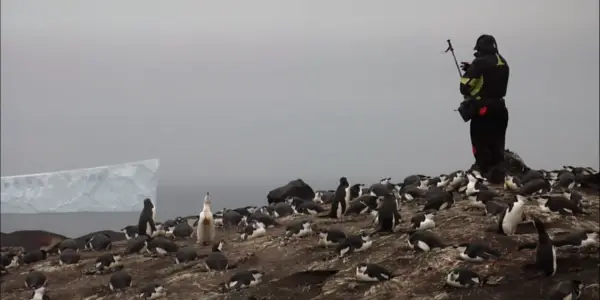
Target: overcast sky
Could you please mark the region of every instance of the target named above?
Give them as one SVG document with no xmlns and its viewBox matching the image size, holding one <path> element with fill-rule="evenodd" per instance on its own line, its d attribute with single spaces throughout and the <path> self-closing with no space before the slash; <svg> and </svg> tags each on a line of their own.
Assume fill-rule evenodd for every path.
<svg viewBox="0 0 600 300">
<path fill-rule="evenodd" d="M 44 1 L 16 0 L 1 2 L 1 171 L 3 176 L 88 167 L 152 158 L 161 158 L 160 182 L 223 182 L 229 179 L 251 182 L 280 182 L 299 177 L 315 180 L 330 180 L 345 176 L 362 180 L 391 176 L 398 179 L 413 172 L 436 174 L 470 166 L 472 159 L 467 125 L 453 110 L 460 101 L 458 75 L 450 54 L 441 54 L 451 37 L 460 60 L 471 60 L 475 40 L 482 32 L 494 35 L 512 70 L 506 99 L 510 114 L 507 147 L 518 152 L 532 167 L 551 168 L 565 164 L 598 166 L 599 62 L 598 0 L 408 1 L 115 1 Z"/>
</svg>

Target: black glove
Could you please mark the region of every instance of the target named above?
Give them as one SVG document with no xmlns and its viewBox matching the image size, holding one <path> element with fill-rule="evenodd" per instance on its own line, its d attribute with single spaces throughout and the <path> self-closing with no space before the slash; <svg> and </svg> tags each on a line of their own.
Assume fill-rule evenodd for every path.
<svg viewBox="0 0 600 300">
<path fill-rule="evenodd" d="M 467 72 L 467 71 L 469 68 L 471 64 L 467 62 L 461 62 L 460 68 L 465 72 Z"/>
</svg>

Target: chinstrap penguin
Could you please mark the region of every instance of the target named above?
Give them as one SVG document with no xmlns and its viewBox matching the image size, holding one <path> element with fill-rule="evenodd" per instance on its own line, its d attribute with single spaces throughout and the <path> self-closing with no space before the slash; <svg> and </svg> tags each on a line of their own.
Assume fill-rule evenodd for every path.
<svg viewBox="0 0 600 300">
<path fill-rule="evenodd" d="M 452 287 L 459 288 L 469 288 L 485 284 L 487 280 L 483 277 L 475 272 L 469 269 L 465 268 L 456 268 L 449 272 L 446 277 L 445 284 Z"/>
<path fill-rule="evenodd" d="M 138 297 L 145 300 L 149 300 L 161 298 L 166 296 L 166 289 L 163 285 L 156 283 L 150 283 L 145 286 L 141 289 L 139 294 Z"/>
<path fill-rule="evenodd" d="M 358 265 L 357 264 L 355 276 L 358 281 L 367 282 L 376 282 L 385 281 L 389 280 L 393 278 L 393 274 L 389 271 L 383 267 L 377 264 L 367 263 L 362 263 Z"/>
<path fill-rule="evenodd" d="M 257 270 L 247 270 L 243 271 L 240 271 L 236 273 L 226 282 L 222 284 L 223 291 L 234 290 L 239 290 L 258 285 L 262 280 L 264 273 Z"/>
<path fill-rule="evenodd" d="M 203 209 L 199 215 L 199 220 L 196 233 L 197 243 L 201 243 L 204 245 L 209 245 L 213 242 L 215 235 L 215 224 L 213 219 L 213 215 L 211 211 L 211 196 L 208 191 L 205 196 L 204 201 Z"/>
<path fill-rule="evenodd" d="M 267 233 L 265 224 L 256 220 L 246 226 L 243 230 L 240 235 L 240 239 L 243 240 L 249 240 L 264 236 Z"/>
<path fill-rule="evenodd" d="M 140 214 L 138 224 L 138 235 L 144 235 L 150 237 L 154 234 L 157 230 L 154 217 L 155 213 L 155 209 L 153 204 L 150 199 L 146 198 L 143 203 L 144 206 Z"/>
<path fill-rule="evenodd" d="M 518 194 L 513 197 L 512 201 L 504 211 L 500 217 L 498 221 L 498 233 L 510 236 L 515 234 L 517 228 L 523 219 L 523 214 L 525 205 L 527 200 L 526 196 Z"/>
<path fill-rule="evenodd" d="M 579 280 L 574 279 L 572 280 L 564 281 L 560 282 L 553 287 L 550 291 L 548 295 L 548 300 L 576 300 L 580 299 L 583 292 L 585 286 L 583 282 Z"/>
<path fill-rule="evenodd" d="M 35 270 L 30 270 L 25 279 L 25 288 L 30 289 L 34 289 L 34 290 L 47 285 L 48 280 L 45 274 L 39 271 Z"/>
<path fill-rule="evenodd" d="M 492 260 L 500 258 L 501 255 L 500 252 L 491 248 L 486 245 L 477 243 L 462 243 L 455 246 L 459 254 L 459 258 L 466 261 L 479 262 L 486 260 Z"/>
<path fill-rule="evenodd" d="M 127 272 L 123 270 L 119 270 L 112 274 L 109 279 L 109 285 L 108 285 L 111 292 L 123 291 L 124 290 L 131 287 L 132 285 L 132 276 Z"/>
<path fill-rule="evenodd" d="M 285 235 L 287 236 L 298 237 L 302 237 L 310 235 L 313 233 L 312 227 L 312 223 L 311 222 L 306 220 L 301 220 L 303 221 L 298 221 L 291 224 L 286 227 L 285 231 Z"/>
<path fill-rule="evenodd" d="M 437 248 L 444 248 L 450 246 L 449 244 L 445 244 L 437 235 L 432 232 L 428 231 L 417 231 L 410 234 L 407 242 L 408 246 L 416 251 L 428 252 L 432 249 Z"/>
<path fill-rule="evenodd" d="M 345 241 L 347 237 L 345 233 L 343 231 L 334 229 L 330 229 L 328 230 L 323 228 L 318 230 L 318 245 L 322 246 L 327 247 L 339 244 Z"/>
</svg>

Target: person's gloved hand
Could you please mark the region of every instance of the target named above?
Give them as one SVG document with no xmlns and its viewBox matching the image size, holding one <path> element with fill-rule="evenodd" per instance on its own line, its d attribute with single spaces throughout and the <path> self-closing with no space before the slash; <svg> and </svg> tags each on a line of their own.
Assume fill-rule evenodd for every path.
<svg viewBox="0 0 600 300">
<path fill-rule="evenodd" d="M 469 68 L 471 64 L 467 62 L 461 62 L 460 68 L 465 72 L 467 72 L 467 71 Z"/>
</svg>

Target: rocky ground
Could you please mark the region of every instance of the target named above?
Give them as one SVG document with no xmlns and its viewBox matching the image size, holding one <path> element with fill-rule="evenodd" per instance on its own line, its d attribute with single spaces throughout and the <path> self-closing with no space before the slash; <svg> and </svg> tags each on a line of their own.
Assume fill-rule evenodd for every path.
<svg viewBox="0 0 600 300">
<path fill-rule="evenodd" d="M 239 241 L 236 231 L 220 231 L 217 238 L 226 240 L 224 251 L 230 259 L 239 262 L 238 269 L 260 269 L 268 274 L 262 284 L 248 290 L 223 294 L 218 292 L 217 285 L 227 280 L 236 270 L 230 270 L 223 274 L 202 272 L 201 262 L 185 265 L 174 265 L 172 257 L 160 258 L 138 255 L 124 257 L 124 269 L 132 274 L 134 282 L 131 290 L 119 295 L 109 293 L 107 286 L 109 275 L 82 275 L 83 271 L 92 265 L 99 253 L 83 252 L 84 259 L 80 264 L 72 266 L 58 266 L 56 256 L 36 264 L 20 268 L 2 277 L 1 300 L 30 299 L 31 292 L 24 290 L 24 279 L 28 270 L 35 269 L 45 272 L 49 280 L 48 287 L 50 299 L 133 299 L 145 283 L 156 282 L 164 284 L 168 290 L 168 299 L 248 299 L 252 296 L 258 299 L 472 299 L 542 299 L 550 287 L 560 281 L 578 278 L 588 285 L 582 299 L 599 299 L 598 277 L 599 259 L 597 249 L 583 256 L 559 249 L 558 273 L 554 277 L 529 279 L 520 266 L 534 260 L 534 250 L 516 251 L 519 241 L 536 240 L 534 229 L 530 228 L 513 237 L 501 236 L 484 230 L 495 223 L 495 218 L 484 217 L 480 211 L 466 211 L 464 201 L 459 200 L 453 208 L 438 213 L 434 231 L 448 243 L 482 241 L 503 252 L 503 260 L 477 264 L 458 261 L 456 249 L 448 248 L 419 255 L 407 247 L 407 236 L 399 233 L 374 237 L 373 247 L 365 252 L 352 254 L 346 263 L 333 257 L 332 250 L 316 247 L 317 236 L 294 240 L 283 238 L 284 227 L 269 229 L 269 235 L 249 241 Z M 529 204 L 526 214 L 540 216 L 547 222 L 551 233 L 587 228 L 599 231 L 598 214 L 599 196 L 587 192 L 588 215 L 580 218 L 542 215 L 533 203 Z M 456 266 L 468 266 L 483 275 L 489 275 L 498 285 L 459 290 L 442 286 L 442 277 Z M 380 264 L 400 275 L 389 282 L 371 285 L 355 282 L 353 276 L 356 264 L 366 261 Z M 315 227 L 337 227 L 349 233 L 357 233 L 362 230 L 371 230 L 371 216 L 356 216 L 339 223 L 313 217 Z M 408 227 L 408 221 L 418 207 L 409 204 L 402 208 L 403 223 L 400 227 Z M 189 240 L 177 241 L 180 246 L 192 245 L 202 252 L 209 252 L 211 247 L 202 247 Z M 311 270 L 338 270 L 337 274 L 331 276 Z M 117 242 L 112 252 L 122 252 L 125 242 Z M 300 216 L 289 219 L 282 219 L 281 224 L 288 224 L 292 219 L 308 218 Z"/>
</svg>

